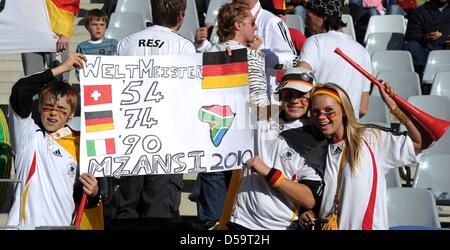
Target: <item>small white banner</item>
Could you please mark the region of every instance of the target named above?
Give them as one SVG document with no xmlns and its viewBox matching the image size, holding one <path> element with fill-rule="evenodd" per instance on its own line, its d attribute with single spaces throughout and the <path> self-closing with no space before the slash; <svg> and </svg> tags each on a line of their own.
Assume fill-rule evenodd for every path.
<svg viewBox="0 0 450 250">
<path fill-rule="evenodd" d="M 203 53 L 178 56 L 87 56 L 86 68 L 80 71 L 82 109 L 81 116 L 80 165 L 81 173 L 89 172 L 97 176 L 117 176 L 222 171 L 240 168 L 245 162 L 253 156 L 253 133 L 251 128 L 248 101 L 248 85 L 234 85 L 212 84 L 203 80 Z M 219 66 L 214 65 L 210 74 L 216 73 Z M 239 78 L 236 73 L 230 79 L 235 80 Z"/>
</svg>

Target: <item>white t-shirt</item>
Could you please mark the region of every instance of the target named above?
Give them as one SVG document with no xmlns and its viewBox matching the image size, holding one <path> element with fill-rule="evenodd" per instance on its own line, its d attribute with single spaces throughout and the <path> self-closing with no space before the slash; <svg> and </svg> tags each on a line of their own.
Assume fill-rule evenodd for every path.
<svg viewBox="0 0 450 250">
<path fill-rule="evenodd" d="M 375 201 L 373 213 L 367 212 L 367 221 L 372 222 L 372 229 L 377 230 L 382 230 L 389 229 L 386 198 L 386 181 L 385 176 L 390 169 L 411 164 L 416 162 L 416 157 L 412 141 L 407 135 L 394 133 L 377 129 L 368 129 L 363 136 L 373 152 L 376 163 L 376 184 Z M 362 141 L 362 152 L 360 164 L 356 172 L 353 176 L 347 158 L 345 162 L 342 174 L 339 209 L 340 213 L 339 220 L 339 229 L 344 230 L 361 230 L 363 221 L 365 214 L 368 209 L 369 199 L 374 181 L 374 171 L 371 154 L 366 144 Z M 325 185 L 322 202 L 320 210 L 320 217 L 325 218 L 330 212 L 333 206 L 336 190 L 339 167 L 339 160 L 341 156 L 344 141 L 334 144 L 330 144 L 328 148 L 327 163 L 324 176 Z"/>
<path fill-rule="evenodd" d="M 14 226 L 22 222 L 22 229 L 34 229 L 38 226 L 70 226 L 75 206 L 73 195 L 73 190 L 78 166 L 77 162 L 68 151 L 57 142 L 61 138 L 72 135 L 72 132 L 67 126 L 51 134 L 44 133 L 34 122 L 31 116 L 24 118 L 20 118 L 11 108 L 10 127 L 10 131 L 12 131 L 13 149 L 15 156 L 16 175 L 22 182 L 24 188 L 22 191 L 18 185 L 16 188 L 15 199 L 7 220 L 7 225 Z M 20 202 L 22 197 L 22 205 Z M 21 205 L 22 210 L 20 215 Z"/>
<path fill-rule="evenodd" d="M 230 221 L 250 229 L 259 230 L 269 229 L 272 230 L 277 230 L 296 229 L 298 217 L 297 214 L 299 208 L 288 197 L 278 190 L 270 186 L 264 177 L 245 168 L 240 184 Z M 279 134 L 284 129 L 294 128 L 303 126 L 309 120 L 298 120 L 291 124 L 286 124 L 282 126 L 272 121 L 263 121 L 258 122 L 257 138 L 258 154 L 266 164 L 273 164 L 271 167 L 281 170 L 285 178 L 296 181 L 303 180 L 308 180 L 321 181 L 320 177 L 316 174 L 315 170 L 305 164 L 304 158 L 299 155 L 295 150 L 289 147 L 287 143 Z"/>
<path fill-rule="evenodd" d="M 122 55 L 131 56 L 156 55 L 172 55 L 191 54 L 196 53 L 195 47 L 190 41 L 174 32 L 174 31 L 166 27 L 154 25 L 139 32 L 133 34 L 121 40 L 118 45 L 117 55 L 122 56 Z"/>
<path fill-rule="evenodd" d="M 359 111 L 362 92 L 368 92 L 370 89 L 370 81 L 336 53 L 334 53 L 335 48 L 339 48 L 354 61 L 371 74 L 372 68 L 370 58 L 368 51 L 348 35 L 342 32 L 332 31 L 328 32 L 310 36 L 305 42 L 300 55 L 300 61 L 306 61 L 312 68 L 312 70 L 318 82 L 323 83 L 329 82 L 337 84 L 343 88 L 349 96 L 353 105 L 356 117 L 359 117 Z"/>
<path fill-rule="evenodd" d="M 268 86 L 267 85 L 268 96 L 271 100 L 273 104 L 278 102 L 273 98 L 273 93 L 277 87 L 276 78 L 276 74 L 278 70 L 275 69 L 275 65 L 279 64 L 283 64 L 283 70 L 287 70 L 292 68 L 296 64 L 297 56 L 288 28 L 283 21 L 272 13 L 262 8 L 258 1 L 251 11 L 252 15 L 256 17 L 256 23 L 257 27 L 256 34 L 262 38 L 262 43 L 259 49 L 265 54 L 265 67 Z"/>
</svg>

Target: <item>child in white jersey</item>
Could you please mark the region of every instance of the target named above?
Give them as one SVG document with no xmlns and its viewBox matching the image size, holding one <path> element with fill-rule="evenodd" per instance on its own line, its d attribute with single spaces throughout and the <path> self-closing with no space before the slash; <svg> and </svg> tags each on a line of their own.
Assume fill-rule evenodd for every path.
<svg viewBox="0 0 450 250">
<path fill-rule="evenodd" d="M 43 226 L 70 226 L 75 209 L 74 188 L 78 173 L 79 133 L 68 127 L 65 123 L 74 116 L 77 99 L 77 93 L 67 82 L 55 80 L 55 76 L 71 70 L 75 67 L 83 67 L 86 58 L 80 54 L 72 54 L 59 66 L 20 79 L 13 87 L 10 99 L 10 122 L 12 145 L 12 150 L 15 156 L 15 165 L 16 175 L 21 181 L 21 185 L 16 187 L 15 199 L 7 221 L 7 226 L 17 226 L 23 229 L 32 229 Z M 88 196 L 88 206 L 97 205 L 98 199 L 98 188 L 96 178 L 91 174 L 86 173 L 79 176 L 80 187 Z M 33 96 L 39 93 L 39 110 L 41 118 L 40 123 L 35 123 L 31 116 Z"/>
</svg>

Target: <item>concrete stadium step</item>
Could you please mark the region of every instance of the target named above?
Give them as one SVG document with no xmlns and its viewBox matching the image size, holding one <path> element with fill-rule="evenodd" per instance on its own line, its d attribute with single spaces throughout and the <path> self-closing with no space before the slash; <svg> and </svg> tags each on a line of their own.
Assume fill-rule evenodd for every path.
<svg viewBox="0 0 450 250">
<path fill-rule="evenodd" d="M 1 76 L 1 80 L 5 82 L 16 82 L 16 81 L 24 76 L 23 71 L 20 67 L 20 71 L 0 71 Z"/>
<path fill-rule="evenodd" d="M 13 82 L 1 81 L 0 82 L 0 95 L 7 94 L 9 95 L 11 89 L 13 85 L 18 79 L 17 80 Z M 6 93 L 6 90 L 8 90 L 8 93 Z M 1 75 L 1 70 L 0 73 Z"/>
<path fill-rule="evenodd" d="M 181 198 L 180 213 L 181 216 L 184 217 L 196 218 L 197 216 L 197 208 L 196 203 L 189 200 L 188 197 L 192 190 L 193 184 L 197 177 L 196 173 L 183 174 L 184 186 Z"/>
<path fill-rule="evenodd" d="M 4 94 L 3 91 L 0 95 L 0 104 L 9 104 L 10 90 L 8 94 Z"/>
<path fill-rule="evenodd" d="M 94 8 L 102 9 L 102 8 L 104 4 L 102 3 L 92 3 L 89 1 L 90 2 L 85 1 L 81 1 L 80 4 L 80 10 L 87 10 L 96 9 Z"/>
<path fill-rule="evenodd" d="M 7 71 L 20 71 L 23 69 L 22 66 L 22 61 L 21 59 L 19 60 L 1 60 L 0 63 L 0 72 Z"/>
<path fill-rule="evenodd" d="M 0 54 L 0 66 L 4 65 L 3 64 L 3 61 L 10 60 L 12 60 L 17 61 L 15 60 L 21 61 L 21 54 L 19 53 L 15 53 L 13 54 Z"/>
</svg>

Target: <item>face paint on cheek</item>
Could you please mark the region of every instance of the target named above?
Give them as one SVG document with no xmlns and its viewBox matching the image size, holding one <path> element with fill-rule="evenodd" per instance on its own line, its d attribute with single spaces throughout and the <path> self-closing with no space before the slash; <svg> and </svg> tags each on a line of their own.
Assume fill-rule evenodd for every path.
<svg viewBox="0 0 450 250">
<path fill-rule="evenodd" d="M 334 121 L 336 121 L 337 120 L 336 115 L 336 113 L 333 113 L 327 116 L 329 120 Z"/>
<path fill-rule="evenodd" d="M 306 107 L 308 107 L 309 103 L 309 100 L 307 99 L 301 99 L 300 102 Z"/>
</svg>

